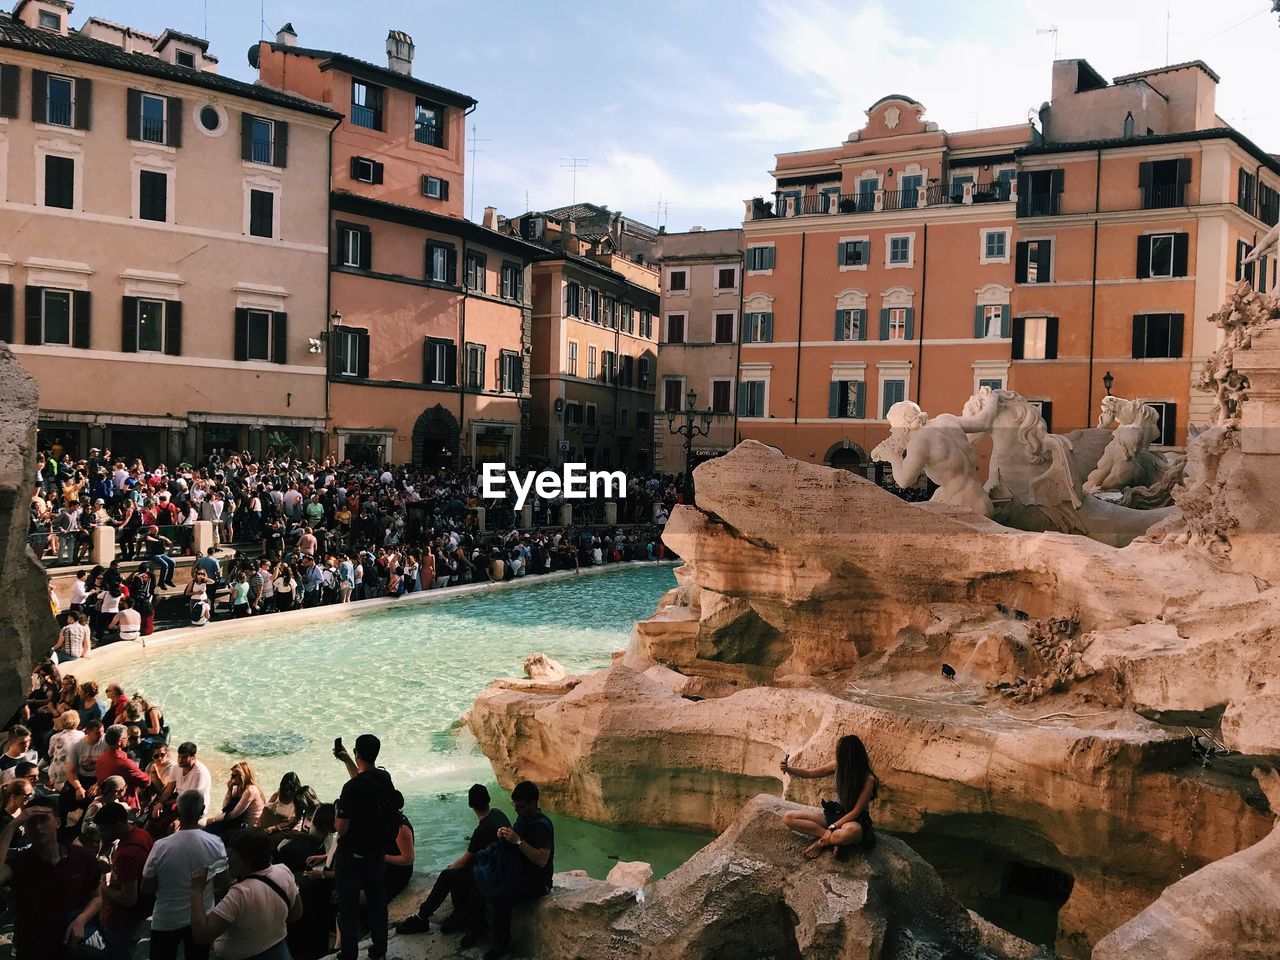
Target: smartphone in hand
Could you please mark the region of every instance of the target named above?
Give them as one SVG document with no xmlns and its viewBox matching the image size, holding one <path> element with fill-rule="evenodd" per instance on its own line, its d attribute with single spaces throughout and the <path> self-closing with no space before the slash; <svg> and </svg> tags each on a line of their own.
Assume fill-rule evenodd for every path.
<svg viewBox="0 0 1280 960">
<path fill-rule="evenodd" d="M 333 753 L 335 757 L 341 756 L 345 751 L 341 737 L 337 737 L 334 741 Z"/>
</svg>

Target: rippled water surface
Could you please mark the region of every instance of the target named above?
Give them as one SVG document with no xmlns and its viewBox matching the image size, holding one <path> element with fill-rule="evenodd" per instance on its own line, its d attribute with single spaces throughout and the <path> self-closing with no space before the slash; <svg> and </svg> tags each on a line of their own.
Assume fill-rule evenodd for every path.
<svg viewBox="0 0 1280 960">
<path fill-rule="evenodd" d="M 663 592 L 676 583 L 670 567 L 643 566 L 471 595 L 288 630 L 275 629 L 266 617 L 261 632 L 180 647 L 112 672 L 129 693 L 139 689 L 163 708 L 176 742 L 193 739 L 215 775 L 215 804 L 231 762 L 248 758 L 268 796 L 286 771 L 294 770 L 326 800 L 336 797 L 346 773 L 331 754 L 334 737 L 341 736 L 349 747 L 360 732 L 375 732 L 384 742 L 380 763 L 389 769 L 406 798 L 406 812 L 416 829 L 418 870 L 436 869 L 454 859 L 475 822 L 465 804 L 466 789 L 474 782 L 485 783 L 510 815 L 509 797 L 498 794 L 490 766 L 457 720 L 495 676 L 521 676 L 525 656 L 541 651 L 575 672 L 602 667 L 625 645 L 634 622 L 651 614 Z M 651 861 L 659 874 L 669 871 L 705 842 L 706 836 L 644 829 L 610 829 L 557 815 L 557 870 L 585 869 L 601 877 L 615 859 Z"/>
</svg>

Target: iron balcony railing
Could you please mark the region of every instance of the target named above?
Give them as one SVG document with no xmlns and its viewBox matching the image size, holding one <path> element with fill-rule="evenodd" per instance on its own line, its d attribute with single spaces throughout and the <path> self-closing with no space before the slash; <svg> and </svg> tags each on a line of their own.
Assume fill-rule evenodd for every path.
<svg viewBox="0 0 1280 960">
<path fill-rule="evenodd" d="M 253 139 L 251 149 L 251 158 L 253 162 L 267 164 L 273 164 L 272 148 L 272 144 L 270 140 L 258 139 Z"/>
<path fill-rule="evenodd" d="M 47 123 L 55 125 L 72 126 L 73 105 L 70 101 L 58 100 L 48 100 L 46 105 L 47 109 L 46 117 Z"/>
<path fill-rule="evenodd" d="M 1059 212 L 1060 193 L 1056 192 L 1029 194 L 1025 196 L 1019 196 L 1017 216 L 1026 217 L 1056 216 Z"/>
<path fill-rule="evenodd" d="M 436 147 L 443 147 L 443 134 L 441 128 L 434 124 L 419 122 L 415 124 L 415 140 L 419 143 Z"/>
<path fill-rule="evenodd" d="M 381 111 L 358 104 L 352 104 L 351 111 L 352 124 L 372 129 L 381 129 Z"/>
<path fill-rule="evenodd" d="M 144 117 L 141 122 L 141 128 L 142 140 L 149 142 L 163 143 L 164 139 L 164 121 L 162 118 Z"/>
<path fill-rule="evenodd" d="M 1185 184 L 1158 184 L 1143 188 L 1143 209 L 1160 209 L 1185 206 Z"/>
<path fill-rule="evenodd" d="M 1006 202 L 1014 198 L 1011 181 L 993 180 L 974 184 L 968 181 L 930 184 L 924 187 L 895 190 L 860 191 L 856 193 L 835 194 L 827 192 L 798 197 L 776 196 L 772 202 L 759 197 L 747 202 L 747 220 L 762 220 L 782 217 L 881 212 L 954 204 Z M 1051 205 L 1056 213 L 1056 199 Z"/>
</svg>

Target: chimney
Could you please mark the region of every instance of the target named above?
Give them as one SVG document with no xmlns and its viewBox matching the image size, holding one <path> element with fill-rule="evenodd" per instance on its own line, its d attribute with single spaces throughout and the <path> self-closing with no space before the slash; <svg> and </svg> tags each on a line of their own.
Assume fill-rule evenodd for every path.
<svg viewBox="0 0 1280 960">
<path fill-rule="evenodd" d="M 492 206 L 485 206 L 482 222 L 482 226 L 491 230 L 496 230 L 498 225 L 496 208 Z"/>
<path fill-rule="evenodd" d="M 288 22 L 276 32 L 276 43 L 281 46 L 296 47 L 298 42 L 298 36 L 291 22 Z"/>
<path fill-rule="evenodd" d="M 388 59 L 388 69 L 407 76 L 411 74 L 411 69 L 414 53 L 414 44 L 412 38 L 402 31 L 392 30 L 388 33 L 386 48 Z"/>
<path fill-rule="evenodd" d="M 574 255 L 579 255 L 581 251 L 576 232 L 576 222 L 571 218 L 565 218 L 561 223 L 561 247 L 567 253 Z"/>
</svg>

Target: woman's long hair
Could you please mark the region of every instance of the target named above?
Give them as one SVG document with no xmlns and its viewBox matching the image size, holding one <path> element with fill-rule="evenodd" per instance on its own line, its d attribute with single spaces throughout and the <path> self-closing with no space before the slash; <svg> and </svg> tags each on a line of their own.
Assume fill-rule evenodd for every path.
<svg viewBox="0 0 1280 960">
<path fill-rule="evenodd" d="M 233 773 L 238 772 L 240 781 L 242 786 L 242 790 L 246 789 L 251 786 L 256 786 L 256 778 L 251 765 L 247 762 L 240 762 L 233 765 L 231 769 Z"/>
<path fill-rule="evenodd" d="M 861 794 L 868 777 L 874 776 L 866 749 L 860 738 L 855 735 L 847 735 L 840 738 L 836 747 L 836 786 L 839 802 L 847 809 L 852 809 Z M 872 799 L 876 794 L 873 788 Z"/>
<path fill-rule="evenodd" d="M 277 797 L 280 802 L 296 802 L 298 793 L 302 786 L 299 776 L 294 772 L 287 772 L 282 778 L 280 782 Z"/>
</svg>

